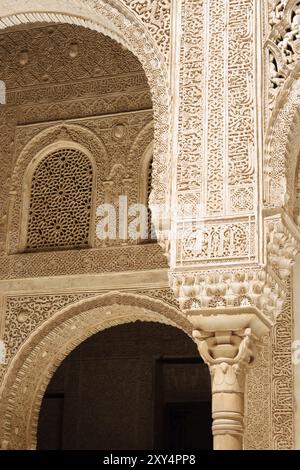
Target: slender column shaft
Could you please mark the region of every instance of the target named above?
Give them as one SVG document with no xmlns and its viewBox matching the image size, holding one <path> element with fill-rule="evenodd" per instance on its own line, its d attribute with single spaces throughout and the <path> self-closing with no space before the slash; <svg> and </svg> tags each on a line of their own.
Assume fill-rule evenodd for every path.
<svg viewBox="0 0 300 470">
<path fill-rule="evenodd" d="M 244 428 L 243 424 L 244 414 L 244 393 L 235 391 L 231 392 L 227 390 L 221 392 L 219 384 L 216 388 L 214 382 L 214 378 L 212 378 L 212 416 L 213 420 L 212 431 L 214 439 L 214 450 L 241 450 L 243 447 L 243 436 Z"/>
<path fill-rule="evenodd" d="M 245 378 L 247 366 L 253 360 L 252 351 L 250 344 L 250 339 L 251 331 L 248 329 L 241 332 L 220 332 L 206 333 L 195 331 L 194 336 L 198 345 L 199 351 L 204 360 L 209 365 L 212 381 L 212 416 L 213 420 L 212 431 L 214 439 L 214 450 L 243 450 L 244 418 L 244 406 Z"/>
</svg>

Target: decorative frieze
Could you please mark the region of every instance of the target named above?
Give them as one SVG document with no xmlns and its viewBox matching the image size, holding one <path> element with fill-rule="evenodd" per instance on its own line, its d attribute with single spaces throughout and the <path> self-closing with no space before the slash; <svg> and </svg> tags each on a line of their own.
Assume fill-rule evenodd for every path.
<svg viewBox="0 0 300 470">
<path fill-rule="evenodd" d="M 271 392 L 272 414 L 272 431 L 271 435 L 272 443 L 272 447 L 276 450 L 283 450 L 294 449 L 294 414 L 295 410 L 294 395 L 294 384 L 292 355 L 293 329 L 293 318 L 292 295 L 291 287 L 292 283 L 290 278 L 286 284 L 285 302 L 281 313 L 278 317 L 271 335 Z"/>
<path fill-rule="evenodd" d="M 167 261 L 160 246 L 156 244 L 151 244 L 147 245 L 140 245 L 108 247 L 91 250 L 59 251 L 48 253 L 31 253 L 3 256 L 0 269 L 0 275 L 2 279 L 23 278 L 29 278 L 53 276 L 63 276 L 81 274 L 90 274 L 104 272 L 132 271 L 137 270 L 157 269 L 163 267 L 167 267 Z"/>
<path fill-rule="evenodd" d="M 178 223 L 178 238 L 177 261 L 178 265 L 185 266 L 192 263 L 197 264 L 217 263 L 223 260 L 229 261 L 239 261 L 243 260 L 247 261 L 254 260 L 256 255 L 255 230 L 255 219 L 237 220 L 238 219 L 229 220 L 216 221 L 206 220 L 199 222 L 186 222 Z"/>
</svg>

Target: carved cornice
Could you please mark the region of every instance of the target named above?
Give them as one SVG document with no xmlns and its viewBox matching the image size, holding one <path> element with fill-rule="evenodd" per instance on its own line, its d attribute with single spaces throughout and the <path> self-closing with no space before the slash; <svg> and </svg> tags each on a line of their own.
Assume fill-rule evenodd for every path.
<svg viewBox="0 0 300 470">
<path fill-rule="evenodd" d="M 226 268 L 211 270 L 188 271 L 188 269 L 170 273 L 170 283 L 175 296 L 178 300 L 183 311 L 187 312 L 199 309 L 208 309 L 242 307 L 249 306 L 255 307 L 274 322 L 281 312 L 286 295 L 286 282 L 291 273 L 295 258 L 300 249 L 300 230 L 286 213 L 265 218 L 266 246 L 266 262 L 265 266 L 254 265 L 252 269 L 248 266 L 241 265 L 240 268 Z"/>
<path fill-rule="evenodd" d="M 256 307 L 272 320 L 278 316 L 281 311 L 284 299 L 284 287 L 278 282 L 263 268 L 255 267 L 257 268 L 241 267 L 240 268 L 226 269 L 213 271 L 209 270 L 197 272 L 191 272 L 171 273 L 170 278 L 171 286 L 174 292 L 175 296 L 178 300 L 182 309 L 186 312 L 201 309 L 229 308 L 251 306 Z"/>
</svg>

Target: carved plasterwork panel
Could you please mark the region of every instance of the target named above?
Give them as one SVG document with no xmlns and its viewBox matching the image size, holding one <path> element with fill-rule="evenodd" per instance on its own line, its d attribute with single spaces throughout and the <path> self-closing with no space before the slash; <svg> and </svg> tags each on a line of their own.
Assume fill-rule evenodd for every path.
<svg viewBox="0 0 300 470">
<path fill-rule="evenodd" d="M 1 76 L 7 84 L 7 98 L 9 106 L 1 108 L 1 117 L 5 123 L 2 134 L 11 145 L 3 144 L 1 151 L 3 155 L 1 162 L 3 170 L 0 176 L 2 192 L 0 237 L 2 250 L 6 248 L 6 232 L 8 225 L 8 199 L 9 180 L 12 170 L 11 165 L 22 151 L 30 136 L 34 137 L 39 126 L 17 130 L 18 136 L 14 142 L 15 124 L 25 124 L 45 121 L 45 126 L 39 127 L 40 132 L 49 125 L 47 121 L 76 118 L 92 115 L 152 109 L 151 95 L 145 74 L 141 65 L 134 55 L 109 38 L 91 30 L 71 25 L 44 26 L 21 28 L 17 31 L 5 31 L 0 34 L 1 50 Z M 131 120 L 134 130 L 125 123 L 126 129 L 124 139 L 106 139 L 111 145 L 111 152 L 119 146 L 125 154 L 129 152 L 124 146 L 124 140 L 128 146 L 129 141 L 136 138 L 135 132 L 139 131 L 137 121 L 141 120 L 137 117 Z M 95 145 L 95 137 L 90 135 L 88 141 L 93 142 L 93 152 L 102 153 L 100 141 Z M 13 228 L 11 241 L 16 251 L 19 238 Z M 133 166 L 138 152 L 144 153 L 140 143 L 139 148 L 135 147 Z M 111 126 L 121 125 L 125 118 L 117 118 Z M 78 46 L 75 56 L 70 56 L 74 43 Z M 101 67 L 97 50 L 103 51 Z M 150 142 L 145 134 L 140 139 L 145 138 L 145 146 Z M 153 141 L 153 124 L 149 133 Z M 36 147 L 29 150 L 35 152 Z M 11 188 L 13 192 L 14 181 Z"/>
<path fill-rule="evenodd" d="M 264 176 L 264 201 L 267 207 L 285 207 L 291 215 L 295 197 L 294 191 L 297 162 L 300 148 L 299 135 L 299 113 L 300 99 L 299 74 L 300 14 L 300 2 L 296 0 L 292 1 L 275 0 L 269 2 L 269 15 L 268 20 L 269 26 L 265 40 L 265 68 L 266 72 L 265 79 L 265 117 L 267 128 L 265 145 Z"/>
<path fill-rule="evenodd" d="M 300 4 L 297 0 L 288 2 L 274 2 L 270 7 L 269 24 L 270 22 L 269 34 L 266 44 L 266 69 L 268 73 L 265 86 L 266 102 L 266 123 L 268 127 L 266 137 L 266 153 L 264 165 L 264 195 L 266 207 L 278 207 L 285 206 L 292 216 L 295 199 L 295 178 L 300 147 L 299 134 L 299 109 L 300 103 L 299 66 L 300 16 Z"/>
<path fill-rule="evenodd" d="M 211 222 L 204 221 L 196 225 L 195 223 L 185 223 L 178 227 L 179 240 L 178 241 L 178 264 L 185 265 L 192 261 L 198 260 L 203 264 L 216 262 L 224 260 L 243 260 L 241 259 L 251 260 L 255 258 L 255 221 L 244 220 L 224 221 L 220 223 L 219 221 Z"/>
<path fill-rule="evenodd" d="M 244 443 L 245 449 L 250 450 L 265 450 L 272 449 L 272 439 L 271 432 L 272 426 L 271 391 L 271 358 L 272 358 L 270 337 L 265 337 L 257 349 L 257 352 L 254 365 L 248 371 L 246 383 L 245 406 L 245 430 L 246 428 Z"/>
<path fill-rule="evenodd" d="M 298 163 L 300 146 L 299 135 L 299 116 L 300 96 L 299 73 L 300 9 L 299 1 L 274 0 L 269 2 L 268 28 L 266 28 L 265 59 L 265 117 L 267 128 L 265 147 L 264 174 L 264 201 L 267 208 L 284 208 L 284 218 L 289 220 L 288 228 L 282 226 L 271 230 L 268 224 L 268 259 L 270 267 L 276 275 L 282 278 L 285 302 L 275 324 L 272 334 L 271 388 L 272 398 L 272 448 L 277 449 L 292 449 L 294 445 L 294 419 L 292 345 L 292 329 L 293 321 L 291 279 L 291 270 L 296 254 L 299 250 L 299 229 L 295 224 L 299 213 L 298 204 Z"/>
<path fill-rule="evenodd" d="M 98 96 L 97 99 L 91 98 L 78 99 L 75 103 L 71 99 L 67 101 L 57 101 L 49 103 L 28 104 L 19 107 L 18 120 L 18 124 L 31 124 L 31 123 L 76 119 L 79 115 L 83 117 L 96 116 L 133 111 L 143 110 L 152 108 L 152 104 L 150 92 L 146 90 L 138 91 L 132 91 L 133 87 L 130 82 L 136 83 L 135 77 L 128 80 L 128 91 L 125 90 L 121 95 L 118 93 Z M 91 83 L 86 83 L 84 87 L 86 91 L 90 88 Z"/>
<path fill-rule="evenodd" d="M 294 81 L 291 79 L 286 82 L 284 93 L 283 102 L 278 105 L 277 113 L 272 115 L 269 125 L 268 132 L 266 138 L 266 147 L 264 175 L 264 182 L 265 204 L 269 207 L 279 207 L 286 206 L 290 211 L 294 198 L 293 192 L 295 185 L 295 177 L 300 146 L 299 133 L 300 117 L 299 113 L 300 99 L 300 83 L 299 79 Z"/>
<path fill-rule="evenodd" d="M 184 2 L 182 19 L 184 35 L 182 41 L 181 61 L 180 154 L 178 168 L 178 188 L 183 199 L 185 191 L 191 191 L 195 194 L 199 194 L 202 205 L 202 217 L 228 213 L 233 214 L 253 211 L 256 194 L 254 188 L 255 164 L 254 157 L 255 153 L 254 86 L 255 55 L 254 50 L 254 4 L 253 0 L 232 1 L 227 4 L 217 1 L 203 1 L 192 0 Z"/>
<path fill-rule="evenodd" d="M 257 145 L 255 135 L 256 130 L 255 103 L 255 72 L 256 68 L 255 61 L 256 16 L 255 15 L 256 1 L 250 0 L 237 0 L 229 2 L 228 47 L 228 136 L 228 169 L 230 206 L 228 210 L 233 213 L 253 211 L 256 198 L 256 190 L 255 181 Z M 237 205 L 237 198 L 240 199 Z"/>
<path fill-rule="evenodd" d="M 56 19 L 69 19 L 68 23 L 80 24 L 89 23 L 85 18 L 90 17 L 90 20 L 95 20 L 92 14 L 110 13 L 109 20 L 113 20 L 113 15 L 118 8 L 126 18 L 132 19 L 133 16 L 144 25 L 146 29 L 155 40 L 158 47 L 167 60 L 170 46 L 170 28 L 171 0 L 106 0 L 106 5 L 100 0 L 56 0 L 44 1 L 42 5 L 39 1 L 21 1 L 16 5 L 12 5 L 11 2 L 4 0 L 1 5 L 0 16 L 8 15 L 12 18 L 6 22 L 4 18 L 1 22 L 2 27 L 10 26 L 22 22 L 40 21 L 49 17 L 48 22 L 51 16 L 42 12 L 58 13 L 61 16 Z M 66 12 L 76 15 L 71 23 L 71 18 L 63 14 Z M 24 18 L 19 13 L 32 12 Z M 40 12 L 39 16 L 34 14 L 35 11 Z M 76 20 L 76 16 L 81 19 L 81 21 Z"/>
<path fill-rule="evenodd" d="M 55 294 L 33 295 L 7 296 L 5 302 L 3 313 L 5 320 L 3 329 L 4 333 L 3 339 L 6 346 L 6 364 L 10 363 L 11 359 L 17 354 L 21 346 L 27 339 L 29 335 L 55 314 L 67 306 L 75 305 L 78 301 L 97 296 L 97 292 L 84 292 L 77 294 Z M 180 308 L 170 289 L 142 289 L 134 293 L 138 295 L 160 300 L 173 307 Z"/>
<path fill-rule="evenodd" d="M 271 384 L 272 388 L 272 444 L 274 449 L 279 450 L 294 449 L 294 410 L 293 387 L 293 372 L 292 353 L 293 321 L 291 281 L 291 276 L 286 283 L 286 299 L 282 313 L 278 318 L 272 333 L 272 380 Z"/>
<path fill-rule="evenodd" d="M 18 128 L 16 134 L 15 151 L 15 158 L 16 162 L 11 184 L 12 196 L 10 224 L 10 252 L 14 253 L 20 250 L 21 231 L 25 229 L 20 226 L 22 218 L 22 204 L 25 198 L 30 196 L 21 190 L 23 183 L 24 176 L 34 156 L 36 156 L 48 146 L 63 141 L 66 147 L 69 141 L 71 146 L 77 143 L 87 150 L 95 160 L 97 180 L 97 192 L 94 204 L 97 208 L 101 204 L 112 201 L 108 193 L 117 191 L 115 197 L 128 195 L 128 205 L 138 202 L 139 175 L 138 170 L 143 154 L 153 139 L 152 111 L 146 111 L 135 114 L 128 113 L 121 116 L 102 117 L 77 121 L 70 121 L 67 125 L 51 126 L 44 124 Z M 119 178 L 119 172 L 114 170 L 115 165 L 121 165 L 124 169 L 123 181 L 130 182 L 127 189 L 114 178 Z M 96 229 L 97 221 L 95 219 L 91 237 L 95 246 L 101 247 L 104 242 L 96 237 Z M 118 239 L 109 241 L 114 245 L 120 243 Z M 115 135 L 116 128 L 123 133 Z M 131 243 L 137 243 L 133 239 Z M 113 161 L 111 156 L 115 156 Z"/>
<path fill-rule="evenodd" d="M 136 57 L 128 50 L 123 49 L 117 42 L 108 37 L 86 28 L 80 28 L 74 25 L 60 24 L 58 25 L 47 25 L 31 28 L 24 27 L 14 31 L 2 31 L 0 35 L 2 59 L 1 64 L 1 77 L 5 81 L 7 89 L 13 92 L 14 103 L 21 103 L 22 91 L 28 99 L 29 95 L 28 87 L 40 89 L 34 101 L 40 101 L 47 98 L 45 91 L 48 86 L 55 86 L 58 93 L 58 85 L 69 83 L 69 95 L 72 83 L 85 81 L 102 79 L 102 89 L 106 86 L 105 93 L 117 91 L 120 86 L 122 76 L 143 74 L 142 66 Z M 72 97 L 81 96 L 82 83 L 78 91 L 72 86 Z M 102 93 L 98 84 L 93 91 Z M 110 79 L 116 77 L 117 83 Z M 73 52 L 74 45 L 76 48 Z"/>
<path fill-rule="evenodd" d="M 120 246 L 100 248 L 93 250 L 68 251 L 45 253 L 31 253 L 3 256 L 0 268 L 0 275 L 2 279 L 20 278 L 29 277 L 31 278 L 45 276 L 63 276 L 79 274 L 89 274 L 105 272 L 119 272 L 138 270 L 157 269 L 163 267 L 167 267 L 167 261 L 160 246 L 156 244 L 149 244 L 151 245 Z"/>
<path fill-rule="evenodd" d="M 124 4 L 130 8 L 146 26 L 150 33 L 155 39 L 158 46 L 167 60 L 169 59 L 168 54 L 170 50 L 171 8 L 172 0 L 123 0 Z"/>
<path fill-rule="evenodd" d="M 41 325 L 55 313 L 68 305 L 87 297 L 93 294 L 72 294 L 68 295 L 63 295 L 24 296 L 12 297 L 7 297 L 5 309 L 5 318 L 4 341 L 7 348 L 6 361 L 9 363 L 12 358 L 18 351 L 21 345 L 36 328 Z"/>
<path fill-rule="evenodd" d="M 69 25 L 52 25 L 0 33 L 1 51 L 1 79 L 5 81 L 7 90 L 7 103 L 12 106 L 19 106 L 17 115 L 19 124 L 62 119 L 87 115 L 94 115 L 148 108 L 152 108 L 150 92 L 145 74 L 140 63 L 133 54 L 108 37 L 87 29 Z M 74 57 L 72 53 L 72 46 L 77 48 Z"/>
<path fill-rule="evenodd" d="M 0 109 L 0 129 L 1 143 L 0 150 L 1 172 L 0 181 L 1 185 L 0 200 L 0 254 L 5 251 L 8 217 L 9 208 L 8 197 L 10 178 L 12 172 L 12 168 L 14 148 L 14 138 L 16 122 L 16 115 L 13 109 L 5 110 Z"/>
<path fill-rule="evenodd" d="M 207 123 L 208 127 L 206 159 L 205 166 L 206 170 L 205 177 L 207 181 L 206 210 L 207 215 L 224 214 L 225 210 L 224 186 L 225 166 L 225 162 L 228 158 L 228 152 L 225 148 L 225 124 L 224 115 L 228 110 L 228 104 L 224 99 L 224 94 L 228 84 L 225 84 L 225 68 L 229 64 L 223 65 L 227 60 L 224 39 L 228 40 L 224 32 L 221 44 L 218 36 L 222 32 L 226 30 L 226 18 L 225 3 L 217 0 L 213 0 L 208 3 L 209 7 L 208 11 L 209 17 L 209 38 L 207 63 L 208 75 L 206 79 L 208 108 Z"/>
<path fill-rule="evenodd" d="M 266 62 L 268 73 L 267 80 L 268 105 L 271 111 L 276 107 L 276 101 L 282 89 L 287 78 L 294 73 L 295 68 L 300 56 L 300 4 L 299 0 L 269 0 L 268 20 L 269 26 L 266 42 Z"/>
<path fill-rule="evenodd" d="M 33 0 L 15 5 L 6 2 L 1 4 L 0 14 L 2 18 L 0 22 L 1 29 L 22 23 L 43 22 L 77 24 L 99 31 L 115 39 L 134 53 L 142 64 L 148 79 L 153 99 L 155 126 L 153 173 L 153 188 L 151 198 L 151 202 L 169 203 L 170 188 L 170 130 L 171 120 L 168 114 L 170 99 L 168 88 L 167 67 L 160 48 L 149 31 L 150 26 L 157 30 L 160 38 L 157 42 L 162 43 L 162 30 L 153 24 L 158 15 L 162 18 L 161 7 L 157 4 L 157 10 L 152 2 L 143 3 L 146 7 L 143 11 L 145 22 L 137 17 L 137 14 L 120 2 L 112 0 L 108 2 L 88 0 L 82 1 L 78 0 L 46 1 L 42 5 Z M 164 17 L 163 22 L 169 21 L 165 19 L 169 11 L 168 3 L 164 2 L 163 7 Z M 142 4 L 138 2 L 133 2 L 137 11 Z M 149 11 L 151 11 L 149 25 L 146 19 Z M 29 9 L 31 13 L 23 15 Z"/>
<path fill-rule="evenodd" d="M 190 204 L 193 209 L 182 216 L 177 214 L 176 267 L 189 264 L 198 265 L 214 262 L 221 262 L 225 258 L 229 261 L 257 260 L 259 245 L 256 240 L 257 208 L 257 188 L 255 183 L 257 170 L 256 115 L 256 71 L 255 25 L 257 20 L 256 7 L 254 0 L 232 1 L 228 2 L 187 0 L 182 3 L 182 26 L 183 34 L 181 43 L 180 62 L 179 153 L 177 171 L 177 204 Z M 203 247 L 197 249 L 194 244 L 199 242 L 198 231 L 203 233 Z M 233 243 L 229 239 L 237 237 Z M 195 219 L 194 225 L 189 221 Z"/>
<path fill-rule="evenodd" d="M 180 109 L 181 119 L 179 127 L 179 137 L 180 153 L 177 168 L 178 188 L 178 192 L 183 203 L 186 197 L 186 191 L 193 191 L 193 193 L 201 194 L 202 188 L 202 160 L 203 106 L 204 102 L 203 93 L 203 42 L 204 26 L 203 22 L 204 16 L 203 2 L 198 0 L 185 0 L 182 4 L 182 12 L 183 32 L 181 48 L 180 95 Z"/>
<path fill-rule="evenodd" d="M 112 171 L 114 164 L 122 165 L 130 181 L 130 202 L 137 202 L 141 176 L 138 171 L 143 154 L 153 140 L 153 117 L 150 93 L 144 73 L 140 64 L 130 53 L 124 52 L 130 57 L 124 71 L 121 64 L 114 71 L 117 75 L 111 80 L 111 56 L 106 56 L 107 67 L 104 71 L 90 64 L 86 71 L 85 80 L 77 82 L 51 83 L 44 84 L 39 74 L 39 66 L 36 56 L 31 57 L 30 70 L 27 75 L 23 69 L 18 78 L 22 83 L 37 87 L 34 93 L 25 88 L 9 90 L 8 97 L 17 110 L 15 114 L 12 107 L 7 108 L 5 117 L 6 121 L 5 136 L 10 137 L 6 127 L 11 120 L 11 148 L 3 147 L 6 158 L 9 154 L 8 150 L 14 154 L 7 161 L 16 165 L 10 186 L 11 194 L 11 203 L 9 250 L 16 253 L 19 249 L 22 231 L 21 223 L 22 207 L 21 188 L 24 174 L 33 157 L 50 144 L 63 141 L 79 144 L 88 151 L 96 160 L 98 180 L 95 205 L 105 201 L 104 183 L 110 182 L 115 190 L 117 173 Z M 155 268 L 167 265 L 160 247 L 145 247 L 136 247 L 131 250 L 125 247 L 115 250 L 109 250 L 57 253 L 53 252 L 48 259 L 46 254 L 32 254 L 6 257 L 1 265 L 4 269 L 1 274 L 2 278 L 69 274 Z M 31 28 L 23 32 L 28 43 L 34 38 L 34 46 L 37 57 L 41 54 L 48 35 L 53 36 L 53 46 L 62 38 L 68 38 L 69 32 L 73 41 L 80 38 L 80 47 L 86 34 L 91 40 L 99 36 L 98 45 L 111 40 L 96 33 L 65 25 Z M 100 118 L 92 118 L 78 122 L 76 119 L 64 125 L 46 122 L 52 118 L 56 119 L 78 117 L 97 113 L 103 102 L 107 103 L 99 114 L 126 111 L 126 114 Z M 14 47 L 14 56 L 18 57 L 18 33 L 10 32 L 9 37 L 5 39 L 6 46 Z M 52 71 L 54 77 L 59 77 L 59 73 L 56 69 L 60 67 L 66 50 L 61 48 Z M 121 62 L 124 53 L 119 46 L 113 47 Z M 1 183 L 3 188 L 10 183 L 4 170 L 1 174 L 6 180 Z M 4 214 L 3 233 L 7 226 L 8 217 Z M 8 194 L 1 193 L 5 204 L 8 204 Z M 47 121 L 42 124 L 26 125 L 36 121 Z M 118 159 L 113 162 L 110 155 L 117 155 Z M 96 229 L 93 225 L 92 234 L 96 239 Z M 52 47 L 47 58 L 51 63 Z M 69 75 L 72 76 L 72 66 L 68 65 Z M 97 239 L 93 241 L 100 247 L 102 243 Z M 127 113 L 132 110 L 140 110 L 140 113 Z M 12 111 L 12 117 L 8 119 L 8 110 Z M 137 96 L 137 102 L 131 99 Z M 16 139 L 12 139 L 16 131 Z"/>
</svg>

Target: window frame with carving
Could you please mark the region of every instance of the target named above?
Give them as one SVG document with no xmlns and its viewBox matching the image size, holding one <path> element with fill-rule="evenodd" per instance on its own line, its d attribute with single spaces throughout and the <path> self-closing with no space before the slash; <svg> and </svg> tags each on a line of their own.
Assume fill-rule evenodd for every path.
<svg viewBox="0 0 300 470">
<path fill-rule="evenodd" d="M 23 180 L 22 189 L 21 216 L 19 239 L 19 252 L 24 252 L 31 253 L 61 251 L 92 249 L 95 244 L 95 236 L 94 231 L 95 221 L 97 185 L 97 170 L 95 161 L 92 155 L 85 147 L 78 143 L 65 140 L 53 143 L 44 148 L 34 156 L 25 171 Z M 70 246 L 72 245 L 53 247 L 40 247 L 34 248 L 28 247 L 29 213 L 32 195 L 32 182 L 37 169 L 42 162 L 48 157 L 63 150 L 78 152 L 82 153 L 90 162 L 93 174 L 92 173 L 91 196 L 91 203 L 88 234 L 88 241 L 87 245 Z"/>
</svg>

